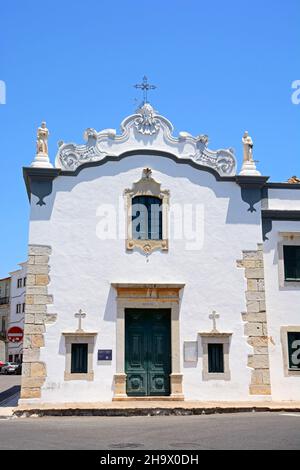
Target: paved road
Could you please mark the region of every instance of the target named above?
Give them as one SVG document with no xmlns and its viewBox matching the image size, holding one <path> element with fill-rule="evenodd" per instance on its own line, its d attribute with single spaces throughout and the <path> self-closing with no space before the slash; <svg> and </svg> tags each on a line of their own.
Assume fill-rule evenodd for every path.
<svg viewBox="0 0 300 470">
<path fill-rule="evenodd" d="M 21 384 L 21 376 L 19 375 L 4 375 L 0 374 L 0 393 L 3 392 L 13 386 L 16 386 Z"/>
<path fill-rule="evenodd" d="M 21 418 L 9 419 L 0 421 L 0 449 L 85 449 L 108 450 L 113 449 L 124 450 L 128 449 L 153 450 L 171 450 L 175 451 L 181 449 L 199 450 L 204 449 L 300 449 L 300 414 L 292 413 L 246 413 L 241 414 L 201 416 L 161 417 L 67 417 Z"/>
</svg>

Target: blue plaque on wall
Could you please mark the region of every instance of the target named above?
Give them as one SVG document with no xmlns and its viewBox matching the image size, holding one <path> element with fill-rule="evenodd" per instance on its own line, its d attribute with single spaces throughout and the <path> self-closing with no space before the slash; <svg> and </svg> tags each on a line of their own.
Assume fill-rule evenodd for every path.
<svg viewBox="0 0 300 470">
<path fill-rule="evenodd" d="M 98 361 L 111 361 L 112 359 L 112 350 L 98 350 Z"/>
</svg>

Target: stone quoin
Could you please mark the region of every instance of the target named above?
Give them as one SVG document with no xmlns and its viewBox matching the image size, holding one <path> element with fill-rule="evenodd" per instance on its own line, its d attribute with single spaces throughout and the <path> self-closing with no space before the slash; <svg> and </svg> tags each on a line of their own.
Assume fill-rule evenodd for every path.
<svg viewBox="0 0 300 470">
<path fill-rule="evenodd" d="M 24 168 L 24 177 L 31 206 L 27 273 L 22 386 L 20 404 L 93 402 L 134 399 L 152 399 L 219 401 L 300 400 L 300 184 L 272 183 L 256 169 L 253 140 L 246 131 L 243 137 L 243 163 L 239 173 L 235 152 L 231 149 L 209 150 L 207 135 L 193 136 L 185 131 L 175 136 L 171 122 L 154 110 L 146 96 L 137 111 L 122 122 L 120 134 L 112 128 L 99 131 L 88 127 L 84 135 L 86 142 L 82 144 L 60 142 L 55 162 L 51 163 L 48 152 L 48 130 L 44 122 L 38 131 L 37 153 L 31 166 Z"/>
</svg>

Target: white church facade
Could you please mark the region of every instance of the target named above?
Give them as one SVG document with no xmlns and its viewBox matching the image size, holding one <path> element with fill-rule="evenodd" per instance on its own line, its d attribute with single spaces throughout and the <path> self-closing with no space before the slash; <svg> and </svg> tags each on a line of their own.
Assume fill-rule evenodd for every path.
<svg viewBox="0 0 300 470">
<path fill-rule="evenodd" d="M 135 113 L 122 122 L 120 135 L 113 128 L 98 132 L 89 128 L 85 133 L 86 143 L 82 145 L 60 143 L 54 166 L 50 163 L 47 144 L 48 132 L 45 123 L 38 130 L 37 154 L 31 166 L 23 169 L 31 207 L 27 275 L 22 387 L 20 403 L 109 402 L 113 400 L 154 399 L 218 401 L 300 400 L 300 184 L 271 183 L 257 171 L 252 154 L 252 140 L 246 132 L 243 138 L 244 162 L 240 173 L 233 149 L 213 151 L 209 149 L 207 135 L 193 136 L 183 131 L 175 138 L 172 125 L 166 118 L 156 113 L 147 101 Z"/>
</svg>

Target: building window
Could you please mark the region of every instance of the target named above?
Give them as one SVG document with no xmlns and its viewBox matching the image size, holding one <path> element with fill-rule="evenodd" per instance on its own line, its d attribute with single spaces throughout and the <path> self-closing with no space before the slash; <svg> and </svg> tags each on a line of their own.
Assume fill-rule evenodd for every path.
<svg viewBox="0 0 300 470">
<path fill-rule="evenodd" d="M 125 197 L 127 218 L 127 232 L 126 249 L 131 250 L 137 248 L 148 254 L 157 249 L 168 251 L 168 222 L 169 200 L 169 190 L 161 190 L 161 184 L 154 180 L 151 168 L 144 168 L 141 179 L 133 184 L 131 189 L 126 189 L 124 193 Z"/>
<path fill-rule="evenodd" d="M 14 357 L 14 361 L 15 363 L 19 363 L 19 358 L 20 360 L 19 354 L 15 354 Z"/>
<path fill-rule="evenodd" d="M 10 354 L 8 360 L 8 362 L 13 362 L 13 355 Z"/>
<path fill-rule="evenodd" d="M 229 356 L 230 346 L 232 333 L 206 332 L 200 332 L 203 355 L 202 353 L 203 362 L 202 377 L 204 381 L 213 380 L 224 380 L 229 381 L 231 378 Z"/>
<path fill-rule="evenodd" d="M 291 370 L 295 370 L 300 371 L 300 332 L 289 332 L 287 333 L 288 339 L 288 353 L 289 369 Z"/>
<path fill-rule="evenodd" d="M 286 290 L 300 290 L 300 232 L 278 232 L 279 240 L 277 247 L 278 251 L 278 265 L 279 287 Z"/>
<path fill-rule="evenodd" d="M 300 281 L 300 246 L 285 245 L 283 247 L 284 259 L 284 263 L 285 281 Z"/>
<path fill-rule="evenodd" d="M 21 313 L 21 305 L 23 305 L 19 303 L 17 304 L 16 305 L 16 313 L 19 313 L 17 314 Z"/>
<path fill-rule="evenodd" d="M 73 333 L 62 333 L 65 339 L 66 355 L 65 370 L 64 377 L 66 381 L 75 380 L 80 380 L 93 381 L 94 377 L 93 366 L 93 357 L 95 341 L 97 333 L 87 332 L 80 332 L 76 331 Z"/>
<path fill-rule="evenodd" d="M 17 281 L 17 287 L 20 288 L 22 287 L 22 278 L 19 278 Z"/>
<path fill-rule="evenodd" d="M 9 284 L 6 284 L 5 287 L 5 296 L 8 300 L 9 296 L 9 286 L 10 288 Z"/>
<path fill-rule="evenodd" d="M 27 304 L 23 303 L 22 306 L 22 313 L 26 312 L 25 311 L 25 305 Z"/>
<path fill-rule="evenodd" d="M 151 196 L 137 196 L 132 199 L 132 236 L 134 240 L 162 240 L 162 201 L 160 198 Z"/>
<path fill-rule="evenodd" d="M 208 372 L 211 373 L 224 373 L 224 359 L 223 344 L 217 344 L 211 343 L 213 344 L 208 344 Z"/>
<path fill-rule="evenodd" d="M 6 333 L 6 319 L 5 317 L 1 317 L 1 331 L 2 335 L 5 335 Z"/>
<path fill-rule="evenodd" d="M 86 343 L 79 343 L 75 344 L 72 344 L 71 351 L 71 372 L 72 374 L 77 373 L 87 373 L 88 355 L 88 344 Z"/>
<path fill-rule="evenodd" d="M 23 286 L 26 287 L 26 277 L 24 277 L 23 280 Z"/>
<path fill-rule="evenodd" d="M 290 325 L 281 327 L 281 343 L 282 347 L 283 359 L 284 373 L 285 377 L 296 376 L 300 378 L 300 326 L 296 325 Z"/>
</svg>

